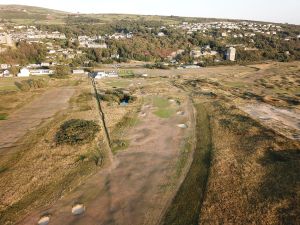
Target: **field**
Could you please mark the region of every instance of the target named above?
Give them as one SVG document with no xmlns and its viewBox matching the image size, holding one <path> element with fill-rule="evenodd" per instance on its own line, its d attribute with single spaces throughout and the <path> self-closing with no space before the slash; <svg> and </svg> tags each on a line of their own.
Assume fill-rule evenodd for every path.
<svg viewBox="0 0 300 225">
<path fill-rule="evenodd" d="M 16 78 L 0 80 L 0 224 L 36 224 L 42 218 L 51 220 L 49 224 L 162 224 L 166 225 L 247 224 L 300 224 L 300 209 L 299 205 L 300 137 L 300 63 L 271 63 L 266 64 L 243 66 L 226 66 L 179 70 L 165 70 L 132 68 L 129 76 L 92 81 L 86 77 L 81 76 L 60 80 L 46 78 L 42 86 L 24 90 L 16 87 Z M 78 139 L 71 137 L 75 144 L 60 144 L 56 142 L 57 132 L 62 129 L 61 124 L 72 119 L 94 121 L 100 128 L 88 142 L 77 144 Z M 82 214 L 74 216 L 71 209 L 77 206 L 83 208 Z M 148 73 L 146 78 L 131 75 Z"/>
<path fill-rule="evenodd" d="M 92 18 L 93 24 L 103 24 L 110 23 L 114 21 L 128 20 L 133 21 L 147 21 L 162 22 L 165 24 L 177 24 L 185 21 L 192 22 L 210 22 L 221 21 L 221 19 L 209 18 L 201 18 L 185 17 L 169 16 L 147 15 L 121 14 L 80 14 L 80 16 L 67 12 L 37 7 L 17 5 L 0 5 L 0 18 L 19 24 L 54 24 L 79 23 L 83 23 Z M 226 19 L 222 19 L 222 21 L 226 21 Z"/>
</svg>

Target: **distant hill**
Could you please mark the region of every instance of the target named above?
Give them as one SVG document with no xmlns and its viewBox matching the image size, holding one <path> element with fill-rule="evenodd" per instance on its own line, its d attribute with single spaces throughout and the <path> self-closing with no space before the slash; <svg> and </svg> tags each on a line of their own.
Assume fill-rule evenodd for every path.
<svg viewBox="0 0 300 225">
<path fill-rule="evenodd" d="M 70 18 L 76 18 L 76 21 L 85 21 L 84 19 L 88 18 L 92 18 L 99 21 L 99 23 L 103 23 L 120 20 L 136 20 L 157 21 L 161 21 L 165 23 L 177 23 L 185 21 L 190 22 L 206 22 L 219 21 L 223 21 L 226 19 L 202 18 L 170 16 L 146 15 L 119 14 L 77 14 L 66 12 L 50 9 L 38 7 L 21 5 L 0 5 L 0 19 L 20 24 L 63 24 L 70 20 Z"/>
<path fill-rule="evenodd" d="M 0 19 L 6 20 L 17 23 L 45 23 L 49 22 L 58 23 L 64 23 L 65 18 L 66 18 L 69 13 L 56 10 L 49 9 L 38 7 L 29 6 L 17 5 L 0 5 Z"/>
<path fill-rule="evenodd" d="M 0 5 L 0 21 L 3 20 L 19 24 L 56 24 L 77 23 L 85 23 L 86 21 L 100 24 L 107 23 L 114 21 L 123 20 L 133 20 L 137 21 L 141 20 L 148 21 L 158 21 L 162 22 L 166 24 L 173 24 L 185 22 L 206 22 L 229 21 L 242 21 L 240 20 L 208 18 L 185 17 L 173 16 L 145 15 L 121 14 L 82 14 L 72 13 L 50 9 L 38 7 L 21 5 Z"/>
</svg>

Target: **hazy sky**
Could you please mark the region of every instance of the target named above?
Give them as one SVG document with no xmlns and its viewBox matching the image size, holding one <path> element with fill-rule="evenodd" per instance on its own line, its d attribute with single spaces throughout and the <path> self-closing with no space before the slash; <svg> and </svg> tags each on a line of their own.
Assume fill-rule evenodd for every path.
<svg viewBox="0 0 300 225">
<path fill-rule="evenodd" d="M 207 17 L 222 18 L 247 19 L 263 21 L 284 22 L 300 24 L 300 0 L 0 0 L 0 4 L 19 4 L 39 6 L 71 12 L 92 13 L 124 13 L 152 15 L 173 15 L 184 16 Z"/>
</svg>

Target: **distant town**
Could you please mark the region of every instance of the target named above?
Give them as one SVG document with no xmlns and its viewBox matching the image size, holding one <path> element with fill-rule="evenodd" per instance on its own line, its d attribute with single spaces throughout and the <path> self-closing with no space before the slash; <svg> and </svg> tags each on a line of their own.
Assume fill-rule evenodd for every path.
<svg viewBox="0 0 300 225">
<path fill-rule="evenodd" d="M 121 50 L 112 45 L 112 41 L 131 40 L 134 42 L 135 38 L 142 35 L 138 32 L 128 32 L 125 29 L 119 32 L 91 36 L 83 34 L 76 36 L 71 36 L 59 31 L 50 31 L 31 25 L 16 25 L 14 26 L 3 23 L 0 25 L 0 77 L 7 77 L 12 76 L 25 77 L 39 75 L 50 75 L 54 73 L 52 68 L 58 65 L 70 65 L 72 61 L 80 59 L 76 66 L 71 65 L 71 67 L 73 74 L 86 73 L 84 68 L 93 65 L 95 61 L 99 63 L 99 59 L 91 59 L 94 57 L 86 56 L 93 50 L 107 50 L 101 56 L 101 62 L 108 63 L 120 62 L 124 57 Z M 290 36 L 284 36 L 285 31 L 281 25 L 250 22 L 222 22 L 194 23 L 184 22 L 180 24 L 155 27 L 146 27 L 150 34 L 160 41 L 163 41 L 175 31 L 181 33 L 184 37 L 195 36 L 200 36 L 205 39 L 217 39 L 219 43 L 222 43 L 222 48 L 208 44 L 199 45 L 195 44 L 190 44 L 184 48 L 173 49 L 160 58 L 160 64 L 164 67 L 172 66 L 180 69 L 185 68 L 200 68 L 204 61 L 208 61 L 215 64 L 240 60 L 237 56 L 237 48 L 241 49 L 245 52 L 252 52 L 259 51 L 255 39 L 257 35 L 265 37 L 267 40 L 271 38 L 285 42 L 299 40 L 300 35 Z M 1 57 L 5 55 L 8 49 L 13 49 L 19 42 L 30 44 L 36 44 L 46 49 L 46 54 L 43 60 L 39 62 L 25 64 L 5 62 Z M 284 51 L 280 53 L 287 57 L 291 54 L 290 51 Z M 188 57 L 188 61 L 183 62 L 182 56 Z M 150 53 L 145 52 L 145 56 Z"/>
</svg>

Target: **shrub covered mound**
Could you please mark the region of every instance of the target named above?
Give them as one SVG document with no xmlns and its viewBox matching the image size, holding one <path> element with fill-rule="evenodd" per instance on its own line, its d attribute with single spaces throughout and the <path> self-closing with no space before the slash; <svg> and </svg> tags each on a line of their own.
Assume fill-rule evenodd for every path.
<svg viewBox="0 0 300 225">
<path fill-rule="evenodd" d="M 96 134 L 100 129 L 99 125 L 96 122 L 92 121 L 76 119 L 72 119 L 63 123 L 57 133 L 56 132 L 55 140 L 58 145 L 63 144 L 71 144 L 69 145 L 83 144 L 87 143 L 91 141 L 95 138 Z"/>
<path fill-rule="evenodd" d="M 99 94 L 99 96 L 102 101 L 113 102 L 121 103 L 123 101 L 130 103 L 136 100 L 136 97 L 130 95 L 121 89 L 117 89 L 113 90 L 106 90 L 103 94 Z"/>
<path fill-rule="evenodd" d="M 46 81 L 43 79 L 29 79 L 27 80 L 23 80 L 19 82 L 15 82 L 15 85 L 22 91 L 28 91 L 32 89 L 36 89 L 46 87 L 47 85 Z"/>
</svg>

